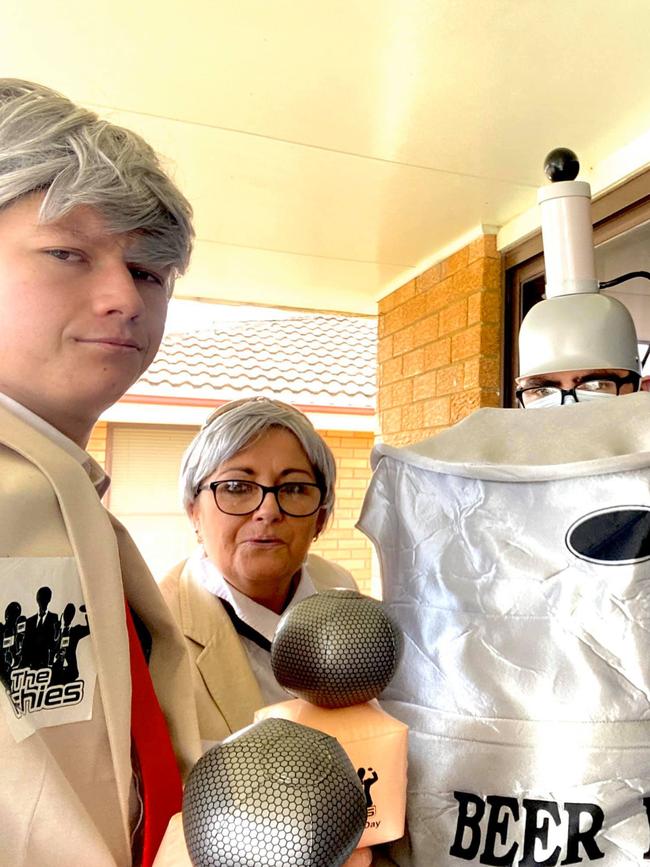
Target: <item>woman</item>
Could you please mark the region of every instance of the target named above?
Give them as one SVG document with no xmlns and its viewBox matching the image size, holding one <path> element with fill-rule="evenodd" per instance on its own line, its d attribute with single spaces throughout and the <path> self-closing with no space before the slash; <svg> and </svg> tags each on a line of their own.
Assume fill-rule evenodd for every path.
<svg viewBox="0 0 650 867">
<path fill-rule="evenodd" d="M 262 706 L 292 698 L 275 680 L 270 663 L 269 646 L 283 610 L 307 596 L 330 587 L 356 587 L 352 576 L 339 566 L 307 552 L 324 527 L 334 504 L 335 463 L 330 449 L 303 414 L 287 404 L 264 398 L 231 401 L 211 416 L 185 453 L 180 474 L 184 505 L 196 532 L 199 549 L 164 578 L 160 587 L 185 636 L 193 664 L 194 687 L 202 739 L 210 744 L 251 723 L 255 711 Z"/>
</svg>

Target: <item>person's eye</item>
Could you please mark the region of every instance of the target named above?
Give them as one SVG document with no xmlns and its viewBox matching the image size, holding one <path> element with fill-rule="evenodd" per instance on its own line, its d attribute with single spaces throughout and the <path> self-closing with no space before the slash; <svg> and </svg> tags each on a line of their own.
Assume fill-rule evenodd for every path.
<svg viewBox="0 0 650 867">
<path fill-rule="evenodd" d="M 615 392 L 616 388 L 616 384 L 611 380 L 591 380 L 586 382 L 581 383 L 577 388 L 582 391 L 599 392 Z"/>
<path fill-rule="evenodd" d="M 540 399 L 548 396 L 555 393 L 557 390 L 556 388 L 544 386 L 540 386 L 526 389 L 525 393 L 527 398 L 534 400 Z"/>
<path fill-rule="evenodd" d="M 77 251 L 61 248 L 53 248 L 45 250 L 46 254 L 61 261 L 70 262 L 82 262 L 84 258 L 83 254 Z"/>
<path fill-rule="evenodd" d="M 165 279 L 159 274 L 148 269 L 132 265 L 128 268 L 135 282 L 145 282 L 155 284 L 161 286 L 161 287 L 165 285 Z"/>
<path fill-rule="evenodd" d="M 232 480 L 221 483 L 221 486 L 224 492 L 233 495 L 246 495 L 251 493 L 253 489 L 253 485 L 245 481 L 233 480 Z"/>
<path fill-rule="evenodd" d="M 311 489 L 310 486 L 304 483 L 296 482 L 289 482 L 291 483 L 286 483 L 282 486 L 282 490 L 288 495 L 293 496 L 302 496 L 311 493 Z"/>
</svg>

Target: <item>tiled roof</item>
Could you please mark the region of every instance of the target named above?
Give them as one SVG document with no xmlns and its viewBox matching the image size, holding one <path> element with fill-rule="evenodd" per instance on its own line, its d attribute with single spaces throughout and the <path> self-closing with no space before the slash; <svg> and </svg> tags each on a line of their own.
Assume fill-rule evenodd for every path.
<svg viewBox="0 0 650 867">
<path fill-rule="evenodd" d="M 305 407 L 340 407 L 343 412 L 350 409 L 374 409 L 376 390 L 376 319 L 327 315 L 305 315 L 271 320 L 255 320 L 231 322 L 205 330 L 166 335 L 159 351 L 150 368 L 130 390 L 130 394 L 174 398 L 199 398 L 220 401 L 253 394 L 270 396 Z"/>
</svg>

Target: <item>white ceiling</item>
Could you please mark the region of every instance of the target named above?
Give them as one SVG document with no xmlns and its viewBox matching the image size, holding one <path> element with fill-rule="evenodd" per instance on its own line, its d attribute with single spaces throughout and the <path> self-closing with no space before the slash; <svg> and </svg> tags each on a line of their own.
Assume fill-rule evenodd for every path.
<svg viewBox="0 0 650 867">
<path fill-rule="evenodd" d="M 353 0 L 109 0 L 23 0 L 3 6 L 0 34 L 0 74 L 38 80 L 144 134 L 170 162 L 178 180 L 195 207 L 198 240 L 191 270 L 178 284 L 178 295 L 235 302 L 375 314 L 377 299 L 478 232 L 481 226 L 517 227 L 516 217 L 534 206 L 544 154 L 553 147 L 566 144 L 578 152 L 588 180 L 622 148 L 650 131 L 650 3 L 643 0 Z M 510 240 L 518 229 L 499 235 Z"/>
</svg>

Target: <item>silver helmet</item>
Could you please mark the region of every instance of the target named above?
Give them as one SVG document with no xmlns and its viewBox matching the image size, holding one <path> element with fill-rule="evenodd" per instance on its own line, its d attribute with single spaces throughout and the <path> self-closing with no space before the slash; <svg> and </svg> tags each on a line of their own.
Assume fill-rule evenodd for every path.
<svg viewBox="0 0 650 867">
<path fill-rule="evenodd" d="M 522 323 L 519 336 L 519 365 L 521 377 L 574 370 L 607 369 L 622 369 L 641 374 L 636 331 L 631 315 L 625 306 L 616 299 L 600 294 L 574 294 L 554 297 L 533 306 Z"/>
<path fill-rule="evenodd" d="M 636 331 L 631 315 L 623 304 L 613 298 L 600 294 L 595 269 L 591 215 L 591 194 L 589 184 L 574 180 L 579 168 L 577 157 L 568 149 L 558 149 L 547 156 L 544 170 L 553 183 L 540 188 L 538 196 L 541 212 L 546 278 L 546 299 L 533 306 L 522 323 L 519 335 L 520 377 L 575 370 L 604 369 L 622 369 L 641 374 Z"/>
</svg>

